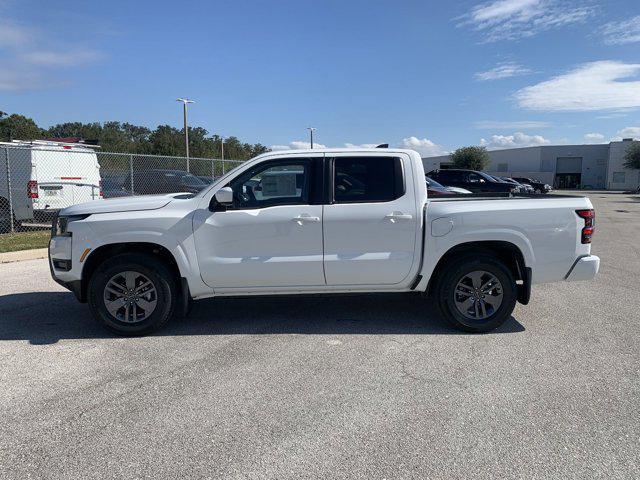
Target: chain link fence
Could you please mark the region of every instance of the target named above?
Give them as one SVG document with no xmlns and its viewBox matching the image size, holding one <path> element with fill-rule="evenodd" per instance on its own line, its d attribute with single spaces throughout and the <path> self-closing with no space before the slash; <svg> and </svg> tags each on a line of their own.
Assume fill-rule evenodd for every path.
<svg viewBox="0 0 640 480">
<path fill-rule="evenodd" d="M 94 200 L 141 195 L 187 192 L 197 193 L 243 161 L 103 152 L 89 145 L 77 144 L 64 144 L 34 141 L 0 144 L 0 234 L 49 228 L 55 215 L 60 209 L 76 204 Z"/>
</svg>

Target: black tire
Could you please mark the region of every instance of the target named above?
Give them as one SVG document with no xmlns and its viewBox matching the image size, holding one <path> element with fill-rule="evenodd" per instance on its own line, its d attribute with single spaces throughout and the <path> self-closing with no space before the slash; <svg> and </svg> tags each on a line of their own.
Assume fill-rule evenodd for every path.
<svg viewBox="0 0 640 480">
<path fill-rule="evenodd" d="M 178 291 L 175 277 L 164 264 L 151 255 L 142 253 L 131 253 L 118 255 L 105 260 L 94 272 L 89 280 L 87 295 L 90 310 L 95 319 L 105 327 L 118 335 L 129 336 L 138 336 L 148 334 L 161 328 L 173 317 L 178 301 Z M 133 323 L 120 320 L 110 313 L 106 307 L 104 295 L 107 284 L 114 276 L 127 271 L 136 272 L 146 277 L 152 283 L 155 290 L 154 298 L 156 302 L 155 307 L 150 315 L 142 320 Z"/>
<path fill-rule="evenodd" d="M 468 255 L 458 259 L 447 265 L 438 281 L 435 293 L 435 299 L 438 309 L 445 320 L 455 328 L 463 331 L 475 333 L 487 332 L 493 330 L 501 325 L 509 319 L 515 307 L 517 296 L 517 287 L 511 271 L 499 260 L 489 254 Z M 456 307 L 455 289 L 459 282 L 470 272 L 487 272 L 497 278 L 501 285 L 502 301 L 499 307 L 487 317 L 482 319 L 473 319 L 466 316 Z"/>
</svg>

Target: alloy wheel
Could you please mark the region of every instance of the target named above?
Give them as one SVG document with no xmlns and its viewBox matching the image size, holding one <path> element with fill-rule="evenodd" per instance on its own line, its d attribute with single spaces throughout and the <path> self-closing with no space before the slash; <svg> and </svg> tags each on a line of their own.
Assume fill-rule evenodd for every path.
<svg viewBox="0 0 640 480">
<path fill-rule="evenodd" d="M 157 303 L 157 291 L 155 286 L 149 278 L 139 272 L 131 271 L 124 271 L 113 276 L 107 283 L 105 287 L 103 296 L 106 309 L 115 319 L 125 323 L 138 323 L 144 321 L 152 314 L 156 307 Z"/>
<path fill-rule="evenodd" d="M 502 304 L 503 298 L 503 290 L 502 285 L 495 275 L 486 271 L 472 271 L 462 276 L 456 285 L 454 292 L 454 301 L 456 308 L 460 314 L 467 318 L 474 320 L 485 320 L 490 317 L 499 309 Z"/>
</svg>

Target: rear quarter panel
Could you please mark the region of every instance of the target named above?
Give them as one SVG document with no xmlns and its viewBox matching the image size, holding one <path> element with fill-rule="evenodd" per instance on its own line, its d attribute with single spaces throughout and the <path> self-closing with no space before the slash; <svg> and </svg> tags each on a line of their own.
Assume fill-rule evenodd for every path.
<svg viewBox="0 0 640 480">
<path fill-rule="evenodd" d="M 592 208 L 591 202 L 584 197 L 564 198 L 548 198 L 445 201 L 431 201 L 427 203 L 424 260 L 422 274 L 425 285 L 441 257 L 449 250 L 459 244 L 481 241 L 505 241 L 515 244 L 522 253 L 527 267 L 532 268 L 532 282 L 539 283 L 563 280 L 577 258 L 590 253 L 590 245 L 580 244 L 580 233 L 583 222 L 576 214 L 574 210 Z M 452 227 L 448 233 L 443 234 L 442 224 L 450 223 Z"/>
</svg>

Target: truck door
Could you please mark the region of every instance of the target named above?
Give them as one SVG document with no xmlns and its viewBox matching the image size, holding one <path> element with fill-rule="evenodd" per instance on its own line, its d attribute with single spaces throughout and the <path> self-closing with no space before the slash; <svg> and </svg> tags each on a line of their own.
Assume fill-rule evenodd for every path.
<svg viewBox="0 0 640 480">
<path fill-rule="evenodd" d="M 321 188 L 317 183 L 322 181 L 322 158 L 293 157 L 262 162 L 240 174 L 228 184 L 234 190 L 234 204 L 225 211 L 210 212 L 206 207 L 197 210 L 194 220 L 194 232 L 198 261 L 203 280 L 214 289 L 301 286 L 325 286 L 322 257 L 322 213 Z"/>
<path fill-rule="evenodd" d="M 329 161 L 330 195 L 329 204 L 324 206 L 324 266 L 327 285 L 379 285 L 400 283 L 407 277 L 413 265 L 418 235 L 419 214 L 416 203 L 410 159 L 404 155 L 391 156 L 370 154 L 359 156 L 346 153 L 336 155 Z"/>
</svg>

